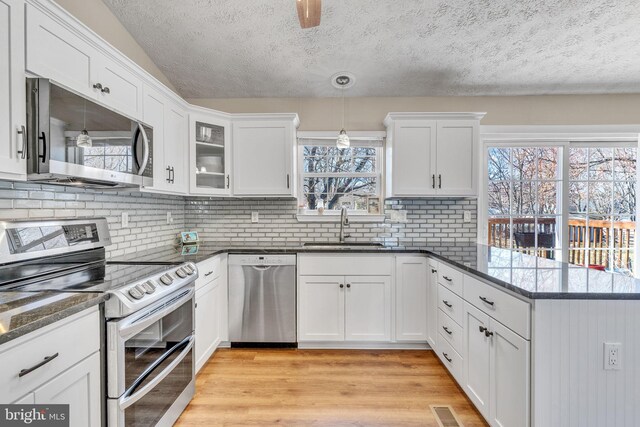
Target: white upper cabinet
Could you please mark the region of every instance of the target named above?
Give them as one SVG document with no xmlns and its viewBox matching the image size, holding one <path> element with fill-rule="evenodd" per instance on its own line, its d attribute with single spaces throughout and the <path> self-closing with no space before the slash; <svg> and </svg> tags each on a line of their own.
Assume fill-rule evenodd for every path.
<svg viewBox="0 0 640 427">
<path fill-rule="evenodd" d="M 485 113 L 389 113 L 384 121 L 387 128 L 387 197 L 418 197 L 477 196 L 478 169 L 479 122 Z"/>
<path fill-rule="evenodd" d="M 273 114 L 271 115 L 235 115 L 233 119 L 233 152 L 232 156 L 233 168 L 233 196 L 296 196 L 296 163 L 295 159 L 296 131 L 299 121 L 297 114 Z"/>
<path fill-rule="evenodd" d="M 29 4 L 26 8 L 26 69 L 33 74 L 49 79 L 89 98 L 95 99 L 106 106 L 125 114 L 135 119 L 140 119 L 142 115 L 142 79 L 132 70 L 113 58 L 109 57 L 95 46 L 87 41 L 89 36 L 83 33 L 83 28 L 71 29 L 75 23 L 62 21 L 60 17 L 54 17 L 42 7 Z"/>
<path fill-rule="evenodd" d="M 227 114 L 198 109 L 197 111 L 191 111 L 189 115 L 189 145 L 190 159 L 188 169 L 188 174 L 190 178 L 190 194 L 226 196 L 231 195 L 231 183 L 233 179 L 231 175 L 231 121 Z"/>
<path fill-rule="evenodd" d="M 20 0 L 0 0 L 0 95 L 0 148 L 0 178 L 16 180 L 24 180 L 26 176 L 26 142 L 25 84 L 24 61 L 24 3 Z"/>
<path fill-rule="evenodd" d="M 188 190 L 186 168 L 188 153 L 188 141 L 187 118 L 186 110 L 163 94 L 149 86 L 145 84 L 143 99 L 144 116 L 143 121 L 153 128 L 152 150 L 153 180 L 153 186 L 143 189 L 146 191 L 168 193 L 186 194 Z"/>
</svg>

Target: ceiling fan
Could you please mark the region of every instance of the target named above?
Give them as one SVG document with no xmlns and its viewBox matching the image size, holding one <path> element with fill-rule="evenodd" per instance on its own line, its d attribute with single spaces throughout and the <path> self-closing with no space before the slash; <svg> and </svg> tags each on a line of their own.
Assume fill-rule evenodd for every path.
<svg viewBox="0 0 640 427">
<path fill-rule="evenodd" d="M 319 26 L 321 18 L 321 0 L 296 0 L 297 7 L 297 11 L 301 27 L 304 29 Z"/>
</svg>

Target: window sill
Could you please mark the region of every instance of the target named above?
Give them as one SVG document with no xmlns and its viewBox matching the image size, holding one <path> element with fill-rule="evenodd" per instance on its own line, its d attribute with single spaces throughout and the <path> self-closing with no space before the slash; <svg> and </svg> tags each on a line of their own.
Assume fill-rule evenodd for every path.
<svg viewBox="0 0 640 427">
<path fill-rule="evenodd" d="M 301 214 L 297 214 L 296 217 L 298 222 L 313 223 L 340 223 L 340 215 L 335 215 Z M 385 215 L 349 215 L 348 218 L 350 223 L 382 223 L 385 219 Z"/>
</svg>

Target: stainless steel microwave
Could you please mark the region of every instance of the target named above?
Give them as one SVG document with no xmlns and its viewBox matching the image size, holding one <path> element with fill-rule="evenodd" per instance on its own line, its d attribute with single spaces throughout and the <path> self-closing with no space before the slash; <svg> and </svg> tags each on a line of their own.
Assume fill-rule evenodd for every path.
<svg viewBox="0 0 640 427">
<path fill-rule="evenodd" d="M 46 79 L 28 78 L 27 83 L 27 100 L 28 180 L 48 183 L 98 188 L 109 188 L 151 186 L 153 182 L 153 131 L 151 127 L 118 113 L 65 89 Z"/>
</svg>

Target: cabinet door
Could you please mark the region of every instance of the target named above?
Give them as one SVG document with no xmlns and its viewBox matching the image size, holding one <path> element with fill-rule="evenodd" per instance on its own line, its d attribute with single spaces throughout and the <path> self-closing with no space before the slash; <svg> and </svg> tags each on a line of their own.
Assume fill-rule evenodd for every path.
<svg viewBox="0 0 640 427">
<path fill-rule="evenodd" d="M 444 121 L 438 121 L 437 128 L 436 160 L 437 164 L 437 195 L 477 195 L 476 185 L 478 170 L 477 160 L 478 140 L 478 121 L 472 120 L 448 120 Z"/>
<path fill-rule="evenodd" d="M 188 124 L 186 112 L 179 106 L 169 101 L 166 108 L 165 113 L 166 120 L 165 125 L 164 158 L 165 168 L 170 168 L 169 175 L 169 190 L 175 193 L 186 194 L 188 190 L 187 178 L 188 142 Z"/>
<path fill-rule="evenodd" d="M 69 404 L 70 427 L 76 427 L 97 426 L 101 424 L 101 406 L 102 402 L 101 385 L 100 353 L 97 352 L 70 368 L 39 388 L 34 391 L 36 404 Z"/>
<path fill-rule="evenodd" d="M 396 341 L 427 341 L 427 294 L 428 290 L 427 269 L 427 258 L 416 256 L 396 256 L 396 281 L 395 285 L 396 303 L 395 317 L 396 321 Z"/>
<path fill-rule="evenodd" d="M 146 86 L 145 85 L 143 100 L 144 122 L 153 128 L 153 138 L 152 142 L 153 146 L 152 154 L 153 176 L 153 186 L 147 189 L 152 189 L 168 191 L 170 186 L 169 181 L 169 174 L 165 167 L 164 158 L 164 146 L 165 140 L 164 136 L 165 128 L 165 110 L 166 98 L 156 91 Z"/>
<path fill-rule="evenodd" d="M 97 98 L 100 91 L 93 88 L 94 84 L 98 82 L 97 70 L 100 66 L 100 58 L 96 50 L 87 43 L 75 32 L 46 15 L 35 6 L 27 5 L 26 10 L 26 69 L 36 75 L 50 79 L 79 93 L 92 98 Z"/>
<path fill-rule="evenodd" d="M 464 358 L 463 388 L 468 396 L 473 402 L 477 408 L 485 417 L 489 417 L 490 379 L 490 337 L 484 332 L 485 328 L 489 329 L 489 317 L 468 303 L 465 304 L 463 332 L 465 337 L 463 360 Z"/>
<path fill-rule="evenodd" d="M 293 196 L 294 174 L 293 168 L 294 134 L 293 122 L 255 122 L 241 121 L 233 124 L 233 194 L 237 196 L 241 195 L 250 196 Z"/>
<path fill-rule="evenodd" d="M 397 120 L 394 124 L 393 131 L 391 156 L 392 154 L 392 196 L 422 196 L 435 194 L 435 189 L 436 121 L 424 120 Z"/>
<path fill-rule="evenodd" d="M 492 319 L 490 329 L 493 334 L 491 338 L 490 377 L 490 395 L 489 399 L 490 405 L 490 425 L 495 426 L 504 426 L 525 427 L 529 426 L 530 410 L 529 399 L 530 383 L 530 343 L 500 323 Z"/>
<path fill-rule="evenodd" d="M 300 276 L 299 281 L 298 302 L 298 336 L 299 341 L 345 341 L 345 282 L 343 276 Z"/>
<path fill-rule="evenodd" d="M 219 314 L 216 297 L 216 288 L 219 287 L 219 277 L 196 291 L 195 310 L 195 345 L 196 373 L 201 369 L 215 350 L 218 343 L 219 335 Z"/>
<path fill-rule="evenodd" d="M 389 341 L 391 337 L 391 278 L 387 276 L 348 276 L 344 278 L 346 282 L 345 315 L 345 341 Z"/>
<path fill-rule="evenodd" d="M 97 80 L 103 88 L 97 92 L 98 100 L 106 105 L 131 117 L 138 120 L 142 117 L 142 111 L 141 104 L 143 87 L 142 82 L 134 73 L 123 66 L 108 58 L 100 55 L 101 64 L 98 69 L 98 75 Z"/>
<path fill-rule="evenodd" d="M 438 313 L 438 263 L 435 261 L 430 259 L 428 262 L 428 284 L 427 307 L 427 339 L 432 348 L 437 351 L 437 338 L 438 330 L 437 332 L 438 323 L 437 319 Z"/>
<path fill-rule="evenodd" d="M 201 114 L 191 113 L 189 119 L 190 160 L 187 173 L 190 177 L 190 193 L 206 195 L 230 195 L 231 191 L 230 187 L 232 179 L 231 170 L 230 122 L 223 118 Z"/>
<path fill-rule="evenodd" d="M 0 93 L 3 93 L 0 97 L 0 178 L 25 180 L 26 176 L 26 119 L 25 106 L 24 43 L 24 3 L 20 0 L 0 0 L 0 59 Z"/>
</svg>

